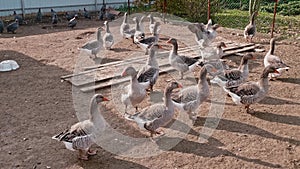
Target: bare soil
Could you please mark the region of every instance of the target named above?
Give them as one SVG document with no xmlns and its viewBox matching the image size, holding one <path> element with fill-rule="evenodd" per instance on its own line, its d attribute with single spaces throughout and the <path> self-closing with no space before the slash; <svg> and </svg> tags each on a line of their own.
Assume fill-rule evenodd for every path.
<svg viewBox="0 0 300 169">
<path fill-rule="evenodd" d="M 115 35 L 116 42 L 114 49 L 105 53 L 105 58 L 93 60 L 86 55 L 81 54 L 78 48 L 91 39 L 95 38 L 96 27 L 103 26 L 103 22 L 92 20 L 79 20 L 78 25 L 73 30 L 66 27 L 65 20 L 55 27 L 53 27 L 47 23 L 38 24 L 32 23 L 20 27 L 16 34 L 0 34 L 0 61 L 12 59 L 19 63 L 20 69 L 13 71 L 0 73 L 0 81 L 1 85 L 0 94 L 0 127 L 1 135 L 0 140 L 1 154 L 0 168 L 60 168 L 70 168 L 74 169 L 85 168 L 123 168 L 149 168 L 153 169 L 164 168 L 184 168 L 188 169 L 196 168 L 300 168 L 300 69 L 298 65 L 300 61 L 300 53 L 299 42 L 287 40 L 278 41 L 275 52 L 279 56 L 292 68 L 276 81 L 270 81 L 271 86 L 268 96 L 261 102 L 251 106 L 256 112 L 252 115 L 245 113 L 243 106 L 234 105 L 230 98 L 226 99 L 224 112 L 218 125 L 212 136 L 204 143 L 198 143 L 198 136 L 206 120 L 210 118 L 207 114 L 210 108 L 210 101 L 204 103 L 199 111 L 199 116 L 187 136 L 172 148 L 159 155 L 145 158 L 134 158 L 124 157 L 111 153 L 96 145 L 92 147 L 98 151 L 97 155 L 90 157 L 89 161 L 84 161 L 77 159 L 77 154 L 64 148 L 63 144 L 51 139 L 52 136 L 76 123 L 78 120 L 73 102 L 72 87 L 69 83 L 60 79 L 62 75 L 72 74 L 78 64 L 78 60 L 82 59 L 87 61 L 81 65 L 90 65 L 126 59 L 142 53 L 139 48 L 135 47 L 130 41 L 119 37 L 118 22 L 112 22 L 112 31 Z M 145 138 L 150 134 L 140 131 L 136 124 L 125 120 L 113 101 L 105 104 L 107 111 L 103 113 L 105 118 L 113 128 L 128 136 Z M 263 69 L 263 58 L 269 48 L 269 35 L 259 34 L 253 39 L 255 43 L 261 44 L 261 48 L 266 52 L 255 53 L 256 60 L 250 62 L 250 80 L 257 80 Z M 194 37 L 187 31 L 186 27 L 162 24 L 161 29 L 162 34 L 178 38 L 182 42 L 179 47 L 193 43 Z M 242 36 L 231 35 L 234 33 L 242 34 L 242 31 L 223 28 L 219 28 L 219 39 L 236 42 L 245 42 Z M 171 75 L 164 75 L 160 77 L 155 90 L 162 91 Z M 239 64 L 240 56 L 230 56 L 225 59 L 232 60 L 230 64 L 235 67 Z M 174 140 L 179 139 L 175 137 L 164 137 L 157 144 Z M 110 89 L 95 91 L 111 98 Z M 140 107 L 148 105 L 146 100 Z M 162 42 L 165 48 L 170 48 Z"/>
</svg>

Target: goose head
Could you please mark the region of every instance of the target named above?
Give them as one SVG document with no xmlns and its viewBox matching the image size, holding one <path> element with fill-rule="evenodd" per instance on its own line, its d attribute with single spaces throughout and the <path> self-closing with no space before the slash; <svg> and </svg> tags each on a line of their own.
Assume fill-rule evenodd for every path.
<svg viewBox="0 0 300 169">
<path fill-rule="evenodd" d="M 122 73 L 121 76 L 123 77 L 128 75 L 132 76 L 136 76 L 138 72 L 135 70 L 136 69 L 131 66 L 130 66 L 126 68 L 125 68 Z"/>
<path fill-rule="evenodd" d="M 170 38 L 166 43 L 172 44 L 173 45 L 177 44 L 177 40 L 174 38 Z"/>
<path fill-rule="evenodd" d="M 100 94 L 95 94 L 92 99 L 92 101 L 96 103 L 96 104 L 100 104 L 100 103 L 105 101 L 109 101 L 109 99 Z"/>
<path fill-rule="evenodd" d="M 267 78 L 270 72 L 271 73 L 275 73 L 280 74 L 280 71 L 279 73 L 277 69 L 274 65 L 270 65 L 266 67 L 265 67 L 262 74 L 261 78 Z"/>
</svg>

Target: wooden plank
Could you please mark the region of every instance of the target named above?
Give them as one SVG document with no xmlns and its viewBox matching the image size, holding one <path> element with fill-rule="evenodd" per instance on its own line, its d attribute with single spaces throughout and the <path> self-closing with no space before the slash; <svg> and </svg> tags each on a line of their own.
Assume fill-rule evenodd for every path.
<svg viewBox="0 0 300 169">
<path fill-rule="evenodd" d="M 147 58 L 146 54 L 145 56 L 133 58 L 125 60 L 112 62 L 104 64 L 97 65 L 83 68 L 85 69 L 89 69 L 82 72 L 68 75 L 62 76 L 61 75 L 61 79 L 65 79 L 70 78 L 76 76 L 82 75 L 90 73 L 94 71 L 102 70 L 104 66 L 110 66 L 115 65 L 115 66 L 119 65 L 123 65 L 124 63 L 125 62 L 137 60 L 139 61 L 146 60 Z M 226 51 L 227 51 L 244 48 L 245 47 L 253 46 L 255 44 L 251 43 L 246 43 L 248 44 L 241 44 L 237 46 L 235 46 L 224 48 L 225 54 L 223 55 L 227 56 L 233 54 L 231 53 L 226 53 Z M 194 46 L 182 48 L 179 51 L 179 53 L 189 52 L 190 51 L 198 48 L 198 44 Z M 163 54 L 166 54 L 170 52 L 168 51 L 164 51 L 166 52 L 160 52 L 157 57 L 162 57 Z M 239 52 L 238 50 L 237 52 Z"/>
<path fill-rule="evenodd" d="M 240 49 L 228 52 L 226 52 L 224 53 L 222 58 L 226 57 L 227 56 L 232 55 L 236 53 L 240 53 L 248 51 L 253 50 L 258 46 L 254 45 L 252 46 L 251 46 Z"/>
<path fill-rule="evenodd" d="M 108 87 L 111 87 L 113 85 L 124 83 L 130 80 L 130 77 L 125 77 L 127 78 L 122 78 L 115 81 L 110 80 L 110 81 L 103 83 L 98 84 L 93 86 L 85 87 L 81 88 L 80 90 L 83 92 L 88 92 L 101 89 Z M 159 74 L 162 74 L 167 73 L 173 71 L 175 71 L 175 69 L 171 67 L 167 67 L 165 68 L 161 70 L 160 70 Z"/>
</svg>

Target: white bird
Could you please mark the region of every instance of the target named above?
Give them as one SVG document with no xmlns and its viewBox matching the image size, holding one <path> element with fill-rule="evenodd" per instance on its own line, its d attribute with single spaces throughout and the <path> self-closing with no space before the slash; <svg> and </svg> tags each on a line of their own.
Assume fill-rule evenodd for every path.
<svg viewBox="0 0 300 169">
<path fill-rule="evenodd" d="M 96 58 L 97 58 L 97 54 L 100 52 L 101 48 L 103 45 L 103 41 L 101 36 L 101 32 L 102 28 L 100 26 L 97 30 L 97 39 L 95 40 L 91 40 L 93 41 L 88 42 L 85 44 L 80 48 L 81 50 L 86 52 L 90 54 L 90 55 L 94 55 L 95 57 Z"/>
<path fill-rule="evenodd" d="M 142 39 L 137 42 L 136 42 L 138 46 L 144 50 L 146 55 L 147 55 L 149 51 L 148 50 L 152 45 L 158 42 L 159 38 L 158 30 L 160 25 L 160 23 L 159 22 L 155 22 L 154 27 L 154 31 L 153 36 L 152 36 L 145 38 Z"/>
<path fill-rule="evenodd" d="M 154 32 L 155 20 L 152 15 L 153 14 L 150 14 L 146 17 L 148 17 L 150 21 L 149 22 L 149 29 L 151 34 L 154 34 Z"/>
<path fill-rule="evenodd" d="M 95 94 L 91 100 L 90 107 L 90 118 L 86 120 L 77 123 L 71 126 L 71 128 L 56 135 L 51 138 L 60 141 L 64 143 L 66 148 L 73 151 L 79 150 L 79 158 L 84 160 L 88 160 L 88 155 L 95 155 L 97 151 L 92 151 L 90 148 L 93 143 L 94 145 L 95 139 L 95 133 L 100 130 L 103 130 L 103 124 L 99 124 L 102 122 L 100 113 L 98 109 L 98 104 L 104 101 L 108 101 L 108 99 L 99 94 Z"/>
<path fill-rule="evenodd" d="M 110 31 L 108 21 L 105 21 L 104 23 L 105 27 L 105 31 L 106 31 L 104 35 L 103 36 L 103 47 L 106 49 L 111 49 L 111 48 L 114 43 L 114 39 L 112 33 Z"/>
<path fill-rule="evenodd" d="M 136 108 L 136 112 L 138 109 L 138 104 L 142 102 L 146 96 L 147 94 L 146 89 L 148 89 L 150 85 L 150 81 L 143 83 L 139 83 L 137 79 L 137 75 L 138 73 L 133 67 L 129 66 L 124 69 L 121 75 L 123 77 L 128 75 L 131 76 L 130 82 L 128 86 L 125 87 L 127 93 L 121 95 L 121 101 L 125 106 L 125 114 L 127 111 L 127 109 L 129 105 L 131 105 Z"/>
<path fill-rule="evenodd" d="M 133 42 L 136 43 L 142 39 L 144 39 L 145 35 L 145 33 L 143 32 L 141 27 L 139 18 L 135 17 L 134 16 L 133 20 L 135 23 L 135 32 L 133 38 Z"/>
<path fill-rule="evenodd" d="M 120 32 L 123 38 L 131 38 L 133 35 L 135 31 L 136 30 L 130 30 L 130 25 L 128 23 L 128 19 L 127 12 L 125 12 L 123 21 L 120 27 Z"/>
<path fill-rule="evenodd" d="M 288 71 L 290 67 L 281 60 L 278 56 L 274 55 L 275 47 L 275 40 L 273 37 L 270 41 L 270 48 L 268 52 L 265 56 L 264 59 L 264 66 L 266 67 L 270 65 L 274 65 L 277 69 L 278 73 L 270 73 L 269 75 L 272 79 L 276 79 L 277 77 L 281 76 L 281 75 L 284 71 L 284 70 Z"/>
</svg>

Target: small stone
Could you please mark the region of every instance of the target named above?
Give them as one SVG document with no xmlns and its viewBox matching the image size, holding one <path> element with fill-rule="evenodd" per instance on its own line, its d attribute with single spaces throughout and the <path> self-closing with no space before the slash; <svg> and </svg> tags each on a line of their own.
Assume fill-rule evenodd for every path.
<svg viewBox="0 0 300 169">
<path fill-rule="evenodd" d="M 7 153 L 10 155 L 13 153 L 10 151 Z"/>
<path fill-rule="evenodd" d="M 42 162 L 37 162 L 38 165 L 42 164 L 40 163 Z"/>
<path fill-rule="evenodd" d="M 37 165 L 35 165 L 34 164 L 33 169 L 36 169 L 37 167 Z"/>
<path fill-rule="evenodd" d="M 50 166 L 46 166 L 47 169 L 51 169 L 51 167 Z"/>
<path fill-rule="evenodd" d="M 26 148 L 26 150 L 31 150 L 32 148 L 33 147 L 30 147 Z"/>
<path fill-rule="evenodd" d="M 27 141 L 29 139 L 27 138 L 23 138 L 23 141 Z"/>
</svg>

